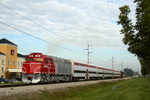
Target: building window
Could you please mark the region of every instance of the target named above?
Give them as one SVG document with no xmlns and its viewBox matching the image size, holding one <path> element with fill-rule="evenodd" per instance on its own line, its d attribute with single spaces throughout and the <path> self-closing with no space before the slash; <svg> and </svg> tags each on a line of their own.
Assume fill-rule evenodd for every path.
<svg viewBox="0 0 150 100">
<path fill-rule="evenodd" d="M 2 60 L 2 65 L 4 65 L 4 60 Z"/>
<path fill-rule="evenodd" d="M 10 60 L 8 60 L 8 65 L 10 65 Z"/>
<path fill-rule="evenodd" d="M 23 62 L 21 62 L 21 67 L 23 64 Z"/>
<path fill-rule="evenodd" d="M 2 74 L 4 71 L 4 67 L 2 67 Z"/>
<path fill-rule="evenodd" d="M 14 55 L 14 50 L 12 49 L 11 51 L 11 55 Z"/>
<path fill-rule="evenodd" d="M 18 65 L 19 67 L 19 63 L 18 61 Z"/>
<path fill-rule="evenodd" d="M 15 61 L 13 61 L 13 66 L 15 66 Z"/>
</svg>

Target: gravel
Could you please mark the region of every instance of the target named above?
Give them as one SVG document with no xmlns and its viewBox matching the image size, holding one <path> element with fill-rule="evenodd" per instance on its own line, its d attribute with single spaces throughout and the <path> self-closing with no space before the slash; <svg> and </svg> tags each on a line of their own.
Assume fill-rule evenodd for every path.
<svg viewBox="0 0 150 100">
<path fill-rule="evenodd" d="M 62 89 L 66 89 L 70 87 L 82 86 L 83 85 L 94 84 L 100 82 L 106 82 L 115 81 L 122 80 L 131 79 L 129 78 L 124 78 L 120 79 L 116 79 L 102 80 L 87 81 L 77 82 L 63 83 L 51 84 L 37 85 L 25 86 L 19 87 L 15 87 L 1 88 L 0 91 L 0 98 L 1 98 L 0 100 L 3 98 L 3 99 L 6 98 L 18 96 L 24 96 L 33 95 L 39 93 L 41 93 L 43 91 L 54 91 Z"/>
</svg>

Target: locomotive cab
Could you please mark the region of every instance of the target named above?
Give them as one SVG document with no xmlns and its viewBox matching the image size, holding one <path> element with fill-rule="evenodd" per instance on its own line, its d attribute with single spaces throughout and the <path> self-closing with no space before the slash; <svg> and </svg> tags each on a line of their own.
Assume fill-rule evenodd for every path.
<svg viewBox="0 0 150 100">
<path fill-rule="evenodd" d="M 28 83 L 36 83 L 40 82 L 41 77 L 40 73 L 41 75 L 41 67 L 43 66 L 44 60 L 44 56 L 40 53 L 33 53 L 29 55 L 28 55 L 26 59 L 27 59 L 26 62 L 23 63 L 22 72 L 22 81 Z"/>
</svg>

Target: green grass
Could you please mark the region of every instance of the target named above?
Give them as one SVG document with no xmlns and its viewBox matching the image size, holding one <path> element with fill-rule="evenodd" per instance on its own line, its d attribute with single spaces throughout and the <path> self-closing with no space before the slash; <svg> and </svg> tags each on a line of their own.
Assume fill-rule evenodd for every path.
<svg viewBox="0 0 150 100">
<path fill-rule="evenodd" d="M 150 90 L 146 90 L 148 89 L 148 85 L 145 79 L 143 78 L 133 78 L 133 79 L 116 82 L 104 82 L 96 84 L 83 86 L 75 87 L 71 87 L 65 90 L 60 90 L 53 92 L 43 91 L 39 96 L 28 99 L 18 99 L 21 100 L 35 100 L 33 99 L 42 100 L 150 100 Z M 113 89 L 112 88 L 117 86 L 121 86 L 119 88 Z"/>
</svg>

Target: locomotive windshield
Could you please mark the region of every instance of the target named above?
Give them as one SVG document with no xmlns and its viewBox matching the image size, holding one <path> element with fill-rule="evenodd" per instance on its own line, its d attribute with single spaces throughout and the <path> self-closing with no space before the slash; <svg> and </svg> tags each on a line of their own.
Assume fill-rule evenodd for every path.
<svg viewBox="0 0 150 100">
<path fill-rule="evenodd" d="M 27 58 L 27 61 L 33 61 L 33 58 Z"/>
<path fill-rule="evenodd" d="M 34 61 L 43 62 L 43 58 L 34 58 Z"/>
<path fill-rule="evenodd" d="M 33 58 L 35 59 L 31 58 L 27 58 L 27 61 L 32 61 L 43 62 L 43 58 Z"/>
</svg>

